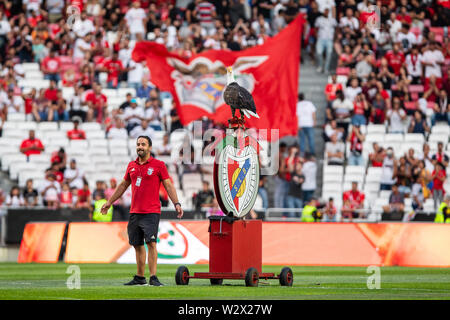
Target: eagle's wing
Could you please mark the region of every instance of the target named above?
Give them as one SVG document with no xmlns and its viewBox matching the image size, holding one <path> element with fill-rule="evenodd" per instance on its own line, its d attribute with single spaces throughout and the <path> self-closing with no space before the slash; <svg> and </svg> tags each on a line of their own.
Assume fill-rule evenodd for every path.
<svg viewBox="0 0 450 320">
<path fill-rule="evenodd" d="M 256 113 L 256 108 L 253 97 L 252 96 L 245 88 L 241 87 L 239 87 L 239 92 L 238 92 L 240 103 L 241 108 L 244 108 Z"/>
</svg>

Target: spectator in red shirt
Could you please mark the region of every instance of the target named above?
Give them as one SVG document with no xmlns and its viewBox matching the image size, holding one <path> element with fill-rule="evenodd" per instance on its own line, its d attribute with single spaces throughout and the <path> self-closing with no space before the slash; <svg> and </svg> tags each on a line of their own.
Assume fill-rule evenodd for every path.
<svg viewBox="0 0 450 320">
<path fill-rule="evenodd" d="M 26 119 L 30 120 L 34 120 L 32 112 L 33 112 L 33 107 L 35 103 L 37 92 L 36 88 L 32 88 L 30 92 L 26 94 L 22 94 L 22 97 L 24 101 L 25 111 Z"/>
<path fill-rule="evenodd" d="M 45 95 L 44 93 L 45 98 L 51 101 L 52 102 L 56 102 L 58 99 L 58 91 L 56 83 L 54 80 L 50 80 L 50 86 L 45 91 Z"/>
<path fill-rule="evenodd" d="M 85 96 L 85 101 L 88 105 L 89 109 L 87 113 L 87 121 L 93 121 L 95 117 L 98 123 L 102 123 L 103 121 L 105 110 L 107 106 L 107 97 L 101 93 L 101 87 L 99 83 L 94 83 L 93 89 L 88 91 Z"/>
<path fill-rule="evenodd" d="M 84 131 L 78 128 L 79 126 L 79 120 L 77 119 L 76 118 L 73 122 L 74 129 L 68 131 L 67 134 L 68 139 L 73 140 L 84 140 L 86 139 L 86 135 Z"/>
<path fill-rule="evenodd" d="M 337 75 L 335 74 L 334 73 L 331 77 L 332 82 L 327 84 L 325 88 L 325 95 L 326 95 L 329 106 L 331 109 L 331 102 L 335 100 L 336 98 L 336 92 L 339 90 L 343 91 L 342 84 L 338 83 L 337 82 Z"/>
<path fill-rule="evenodd" d="M 359 211 L 359 212 L 355 210 L 360 210 L 364 208 L 364 203 L 365 197 L 364 193 L 358 190 L 358 182 L 354 181 L 352 183 L 352 189 L 345 192 L 344 191 L 343 197 L 343 201 L 350 201 L 351 206 L 354 211 L 353 210 L 352 216 L 355 218 L 359 217 L 363 217 L 365 216 L 364 212 Z"/>
<path fill-rule="evenodd" d="M 435 170 L 432 173 L 431 178 L 433 181 L 433 186 L 431 191 L 433 196 L 435 210 L 437 210 L 437 207 L 442 203 L 445 192 L 444 188 L 443 186 L 446 179 L 446 173 L 445 168 L 442 162 L 436 162 L 435 166 Z"/>
<path fill-rule="evenodd" d="M 445 167 L 447 167 L 449 163 L 449 158 L 444 152 L 444 147 L 443 142 L 439 141 L 437 145 L 438 149 L 436 153 L 436 154 L 433 155 L 431 159 L 434 165 L 439 162 Z"/>
<path fill-rule="evenodd" d="M 393 49 L 388 51 L 385 56 L 388 62 L 388 65 L 393 69 L 394 73 L 398 76 L 400 72 L 400 70 L 402 66 L 405 61 L 405 57 L 403 52 L 400 49 L 400 44 L 398 43 L 394 43 L 393 45 Z"/>
<path fill-rule="evenodd" d="M 111 58 L 103 62 L 103 66 L 102 70 L 103 72 L 107 72 L 108 74 L 107 82 L 108 88 L 112 88 L 116 89 L 118 86 L 120 73 L 128 71 L 123 66 L 122 62 L 118 59 L 118 53 L 115 51 L 113 51 Z"/>
<path fill-rule="evenodd" d="M 63 183 L 62 186 L 62 190 L 59 196 L 60 200 L 60 206 L 63 208 L 72 208 L 73 206 L 73 195 L 68 183 Z"/>
<path fill-rule="evenodd" d="M 35 138 L 35 131 L 30 129 L 29 133 L 29 137 L 23 141 L 22 142 L 20 146 L 20 152 L 24 153 L 27 157 L 28 157 L 33 154 L 39 154 L 46 149 L 44 147 L 40 139 Z"/>
<path fill-rule="evenodd" d="M 91 206 L 92 200 L 91 193 L 89 189 L 89 186 L 87 182 L 85 182 L 82 189 L 79 189 L 77 193 L 77 201 L 75 207 L 78 208 L 86 208 L 90 210 L 91 210 Z"/>
<path fill-rule="evenodd" d="M 353 115 L 351 119 L 352 125 L 356 126 L 365 125 L 367 124 L 367 120 L 365 114 L 369 112 L 369 105 L 364 94 L 363 93 L 359 93 L 356 97 L 353 103 L 354 106 L 353 111 Z"/>
<path fill-rule="evenodd" d="M 59 59 L 55 55 L 55 51 L 56 50 L 52 49 L 47 57 L 44 58 L 41 63 L 41 70 L 43 71 L 44 75 L 44 79 L 51 80 L 55 81 L 56 83 L 60 80 L 60 76 L 59 73 L 61 69 L 61 65 Z"/>
<path fill-rule="evenodd" d="M 59 165 L 58 166 L 58 170 L 62 172 L 65 169 L 67 160 L 67 154 L 65 153 L 65 149 L 61 147 L 58 151 L 53 153 L 50 160 L 52 165 L 55 164 Z"/>
</svg>

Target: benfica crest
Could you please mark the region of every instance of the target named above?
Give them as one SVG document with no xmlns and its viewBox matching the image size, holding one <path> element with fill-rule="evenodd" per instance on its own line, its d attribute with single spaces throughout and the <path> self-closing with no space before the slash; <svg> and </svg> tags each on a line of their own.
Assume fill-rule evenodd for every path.
<svg viewBox="0 0 450 320">
<path fill-rule="evenodd" d="M 218 202 L 223 212 L 234 215 L 235 217 L 242 218 L 252 209 L 257 197 L 259 182 L 259 162 L 257 150 L 258 150 L 257 141 L 246 135 L 237 137 L 236 134 L 226 136 L 219 145 L 217 157 L 214 168 L 214 179 L 215 191 Z"/>
</svg>

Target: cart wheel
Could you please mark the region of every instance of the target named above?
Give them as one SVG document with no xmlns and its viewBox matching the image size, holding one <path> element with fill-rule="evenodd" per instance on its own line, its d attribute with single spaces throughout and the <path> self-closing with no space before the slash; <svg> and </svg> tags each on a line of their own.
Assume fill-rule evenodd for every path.
<svg viewBox="0 0 450 320">
<path fill-rule="evenodd" d="M 288 267 L 284 267 L 281 271 L 279 278 L 280 284 L 282 286 L 292 286 L 293 282 L 293 274 L 292 270 Z"/>
<path fill-rule="evenodd" d="M 246 286 L 257 287 L 259 282 L 259 276 L 258 272 L 255 268 L 251 267 L 246 271 L 245 280 Z"/>
<path fill-rule="evenodd" d="M 187 267 L 185 266 L 179 266 L 176 272 L 175 279 L 177 285 L 188 285 L 189 281 L 189 271 Z"/>
<path fill-rule="evenodd" d="M 223 281 L 223 279 L 221 279 L 211 278 L 210 281 L 211 285 L 222 285 Z"/>
</svg>

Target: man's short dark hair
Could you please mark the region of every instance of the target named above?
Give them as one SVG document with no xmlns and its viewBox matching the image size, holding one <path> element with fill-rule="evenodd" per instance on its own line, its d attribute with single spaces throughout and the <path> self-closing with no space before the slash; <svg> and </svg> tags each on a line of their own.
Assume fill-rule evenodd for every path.
<svg viewBox="0 0 450 320">
<path fill-rule="evenodd" d="M 146 136 L 140 136 L 136 139 L 139 140 L 141 138 L 146 139 L 148 142 L 149 146 L 152 146 L 152 141 L 150 137 Z"/>
</svg>

